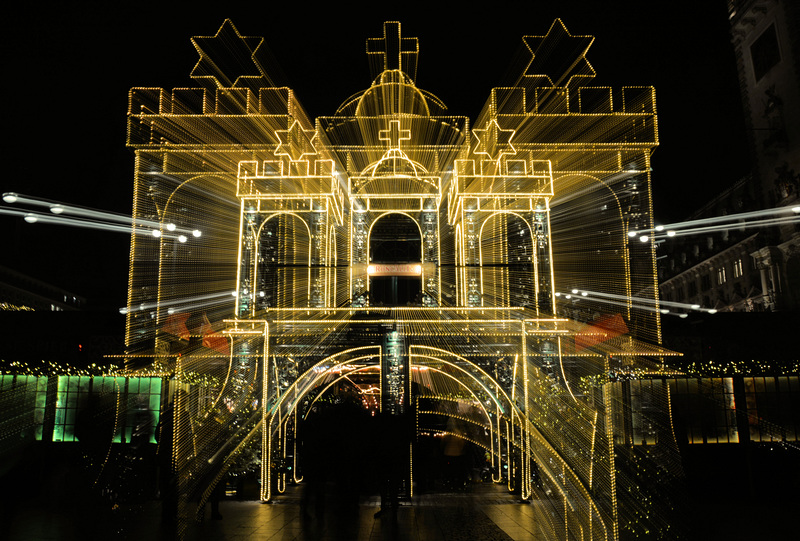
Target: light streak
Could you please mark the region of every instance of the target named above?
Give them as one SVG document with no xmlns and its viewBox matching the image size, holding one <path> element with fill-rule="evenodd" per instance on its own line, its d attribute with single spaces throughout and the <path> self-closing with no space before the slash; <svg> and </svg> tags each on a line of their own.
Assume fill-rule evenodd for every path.
<svg viewBox="0 0 800 541">
<path fill-rule="evenodd" d="M 697 304 L 690 304 L 671 301 L 657 300 L 644 297 L 628 296 L 585 290 L 573 289 L 572 292 L 577 294 L 579 292 L 584 296 L 594 299 L 598 297 L 613 299 L 625 302 L 633 302 L 638 304 L 651 306 L 655 305 L 672 307 L 686 310 L 703 311 L 711 313 L 716 313 L 716 309 L 706 309 Z"/>
<path fill-rule="evenodd" d="M 783 207 L 719 216 L 655 226 L 651 229 L 644 229 L 632 230 L 627 233 L 631 237 L 640 236 L 650 233 L 660 233 L 655 238 L 682 236 L 719 231 L 742 229 L 756 227 L 765 227 L 800 222 L 800 207 Z"/>
<path fill-rule="evenodd" d="M 153 229 L 134 228 L 120 224 L 107 223 L 76 218 L 72 218 L 55 215 L 32 212 L 28 212 L 0 207 L 0 214 L 24 217 L 23 218 L 26 222 L 32 224 L 46 224 L 61 225 L 124 233 L 128 234 L 153 235 Z"/>
<path fill-rule="evenodd" d="M 186 308 L 198 306 L 204 306 L 215 303 L 204 303 L 200 302 L 218 299 L 216 302 L 221 302 L 220 298 L 226 300 L 232 294 L 227 293 L 220 293 L 203 295 L 166 301 L 162 301 L 158 303 L 143 303 L 134 307 L 122 307 L 119 309 L 120 313 L 125 314 L 132 312 L 150 310 L 159 307 L 172 307 L 179 306 L 182 308 Z"/>
<path fill-rule="evenodd" d="M 131 227 L 151 228 L 144 234 L 150 234 L 157 237 L 162 235 L 152 231 L 159 231 L 162 227 L 170 232 L 187 233 L 199 238 L 202 234 L 200 230 L 180 227 L 173 223 L 162 224 L 159 222 L 140 218 L 134 221 L 132 217 L 128 215 L 76 206 L 32 196 L 23 195 L 13 192 L 5 192 L 2 199 L 8 204 L 20 203 L 35 207 L 47 207 L 51 213 L 59 217 L 63 217 L 63 221 L 55 221 L 49 214 L 24 212 L 23 216 L 32 218 L 27 223 L 45 223 L 66 225 L 131 233 Z M 0 208 L 0 213 L 14 215 L 13 209 Z M 123 224 L 129 226 L 127 229 L 112 227 L 118 224 Z M 78 218 L 70 220 L 65 216 L 70 215 Z M 134 233 L 141 234 L 139 230 L 133 229 Z"/>
<path fill-rule="evenodd" d="M 576 302 L 584 299 L 605 304 L 627 307 L 630 306 L 647 312 L 665 314 L 670 312 L 654 308 L 651 306 L 614 300 L 600 298 L 596 298 L 589 296 L 574 297 L 569 294 L 564 295 L 558 291 L 555 297 L 560 297 L 563 295 L 565 299 L 570 300 L 574 298 Z"/>
</svg>

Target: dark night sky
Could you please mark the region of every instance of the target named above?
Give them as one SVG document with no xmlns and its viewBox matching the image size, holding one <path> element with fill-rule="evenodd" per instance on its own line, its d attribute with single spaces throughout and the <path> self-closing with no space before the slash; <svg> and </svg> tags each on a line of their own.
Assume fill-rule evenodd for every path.
<svg viewBox="0 0 800 541">
<path fill-rule="evenodd" d="M 178 9 L 173 3 L 73 3 L 30 3 L 7 14 L 3 38 L 3 99 L 6 133 L 0 189 L 117 212 L 131 212 L 133 155 L 124 145 L 128 89 L 135 86 L 172 88 L 194 86 L 188 75 L 198 58 L 189 37 L 214 34 L 224 19 L 230 17 L 243 35 L 262 36 L 311 117 L 331 114 L 345 98 L 370 85 L 370 75 L 365 53 L 365 38 L 381 36 L 383 20 L 401 20 L 403 35 L 419 37 L 420 51 L 417 85 L 441 97 L 452 114 L 475 117 L 522 44 L 521 36 L 546 34 L 554 18 L 561 17 L 571 34 L 597 37 L 586 56 L 598 75 L 591 84 L 607 86 L 650 85 L 655 86 L 661 143 L 652 160 L 656 221 L 667 222 L 681 219 L 748 171 L 749 165 L 734 61 L 724 0 L 677 1 L 489 2 L 481 10 L 465 9 L 463 2 L 397 3 L 398 8 L 358 8 L 343 1 L 317 11 L 309 3 L 265 2 L 218 2 L 215 7 Z M 0 217 L 2 232 L 0 263 L 90 298 L 97 305 L 122 306 L 125 302 L 129 240 L 124 234 L 26 224 L 19 218 Z M 437 6 L 436 15 L 420 6 Z"/>
</svg>

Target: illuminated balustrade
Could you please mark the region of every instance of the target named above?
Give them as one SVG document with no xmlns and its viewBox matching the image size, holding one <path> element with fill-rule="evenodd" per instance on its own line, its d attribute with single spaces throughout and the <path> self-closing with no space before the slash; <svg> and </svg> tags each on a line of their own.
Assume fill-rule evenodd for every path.
<svg viewBox="0 0 800 541">
<path fill-rule="evenodd" d="M 344 193 L 342 189 L 332 160 L 313 160 L 313 174 L 308 174 L 312 166 L 308 161 L 292 162 L 288 168 L 285 161 L 267 160 L 263 162 L 255 161 L 242 161 L 238 163 L 237 186 L 237 196 L 247 200 L 254 200 L 258 202 L 257 212 L 271 212 L 283 210 L 322 212 L 331 210 L 339 224 L 343 219 Z"/>
</svg>

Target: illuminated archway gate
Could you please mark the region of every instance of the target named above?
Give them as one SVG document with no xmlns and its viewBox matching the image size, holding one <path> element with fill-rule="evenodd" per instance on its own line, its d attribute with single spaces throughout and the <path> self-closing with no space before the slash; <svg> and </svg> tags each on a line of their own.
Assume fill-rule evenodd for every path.
<svg viewBox="0 0 800 541">
<path fill-rule="evenodd" d="M 304 318 L 309 311 L 292 310 L 295 318 L 272 322 L 271 349 L 279 342 L 292 344 L 286 355 L 269 354 L 264 382 L 264 407 L 262 465 L 262 498 L 270 500 L 283 491 L 289 475 L 285 469 L 277 470 L 273 465 L 297 457 L 292 430 L 296 429 L 299 408 L 310 392 L 325 389 L 348 374 L 371 369 L 379 370 L 385 352 L 379 343 L 350 347 L 316 362 L 303 351 L 302 336 L 327 337 L 316 345 L 325 350 L 343 348 L 342 333 L 350 331 L 347 341 L 350 345 L 360 340 L 351 327 L 360 325 L 361 340 L 368 343 L 376 333 L 401 332 L 407 343 L 411 377 L 408 388 L 412 401 L 419 397 L 460 402 L 478 413 L 467 420 L 486 430 L 486 438 L 469 440 L 490 452 L 494 481 L 504 480 L 525 499 L 537 501 L 536 514 L 554 538 L 569 539 L 575 529 L 583 532 L 586 539 L 612 539 L 615 509 L 600 495 L 613 476 L 613 459 L 609 459 L 608 426 L 609 416 L 575 402 L 571 397 L 553 393 L 553 379 L 538 367 L 541 356 L 536 348 L 543 337 L 556 341 L 571 330 L 569 321 L 510 319 L 507 309 L 390 309 L 361 309 L 361 324 L 351 321 L 352 309 L 331 309 L 326 320 Z M 486 361 L 510 356 L 513 367 L 512 380 L 504 384 L 482 367 L 499 367 Z M 415 410 L 417 432 L 426 430 L 426 416 L 442 412 Z M 491 356 L 484 349 L 485 344 L 474 347 L 479 338 L 504 339 L 504 344 L 494 343 Z M 571 420 L 568 426 L 556 427 L 546 420 L 557 408 L 559 417 Z M 583 454 L 584 460 L 577 464 L 561 454 L 565 451 Z M 285 374 L 299 366 L 309 367 L 290 382 Z M 291 480 L 301 482 L 295 462 Z M 551 441 L 557 431 L 561 431 L 557 447 Z M 537 427 L 536 419 L 543 423 L 544 431 Z M 465 434 L 452 435 L 469 439 Z"/>
<path fill-rule="evenodd" d="M 349 371 L 381 371 L 382 397 L 395 405 L 412 405 L 413 393 L 471 408 L 463 420 L 485 431 L 475 442 L 490 451 L 496 481 L 508 465 L 512 485 L 526 499 L 537 499 L 538 521 L 553 539 L 619 539 L 622 531 L 635 535 L 671 534 L 669 505 L 657 505 L 675 448 L 669 425 L 653 411 L 637 411 L 625 380 L 662 374 L 664 349 L 634 339 L 660 340 L 660 325 L 653 240 L 626 244 L 634 231 L 652 229 L 649 159 L 657 143 L 654 89 L 625 87 L 612 103 L 612 89 L 586 86 L 595 72 L 584 56 L 593 38 L 572 35 L 556 20 L 546 35 L 523 38 L 531 55 L 510 86 L 493 89 L 473 128 L 468 117 L 450 115 L 437 97 L 416 87 L 417 39 L 402 36 L 399 22 L 385 23 L 382 37 L 367 40 L 367 51 L 376 69 L 372 85 L 346 101 L 333 115 L 309 119 L 292 90 L 275 87 L 259 58 L 260 38 L 241 36 L 229 20 L 215 36 L 194 38 L 202 59 L 192 72 L 202 89 L 132 89 L 130 96 L 128 143 L 137 153 L 127 335 L 130 373 L 143 370 L 176 377 L 174 465 L 188 475 L 183 504 L 200 492 L 206 497 L 229 463 L 261 436 L 262 498 L 269 499 L 284 487 L 285 473 L 272 469 L 273 458 L 289 457 L 290 432 L 299 400 Z M 420 228 L 423 301 L 404 306 L 375 306 L 369 298 L 370 229 L 388 214 L 404 214 Z M 637 448 L 633 431 L 646 420 L 659 452 Z M 225 61 L 232 43 L 238 45 L 246 66 Z M 662 394 L 650 401 L 667 411 L 670 398 Z M 421 427 L 438 411 L 417 411 Z M 599 273 L 608 253 L 614 269 Z M 392 348 L 395 374 L 385 373 Z"/>
<path fill-rule="evenodd" d="M 270 462 L 274 456 L 284 460 L 291 455 L 296 461 L 297 455 L 294 448 L 290 454 L 286 441 L 296 442 L 293 434 L 286 438 L 290 422 L 296 431 L 298 424 L 297 416 L 300 404 L 307 396 L 309 392 L 321 386 L 325 387 L 335 382 L 345 373 L 361 370 L 367 367 L 380 366 L 382 350 L 381 345 L 371 345 L 347 349 L 324 359 L 314 365 L 284 389 L 279 378 L 273 386 L 265 381 L 264 394 L 264 405 L 261 492 L 262 499 L 269 500 L 273 497 L 272 490 L 273 484 L 280 493 L 284 491 L 286 480 L 286 471 L 275 471 Z M 279 360 L 275 358 L 273 368 L 277 374 Z M 301 481 L 297 477 L 297 470 L 296 466 L 293 470 L 294 481 Z M 277 476 L 276 483 L 273 483 L 273 476 Z"/>
</svg>

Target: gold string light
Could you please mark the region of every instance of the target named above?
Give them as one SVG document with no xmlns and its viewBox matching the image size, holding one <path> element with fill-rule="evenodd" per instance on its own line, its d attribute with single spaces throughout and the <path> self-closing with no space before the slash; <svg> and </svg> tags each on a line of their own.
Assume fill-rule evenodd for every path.
<svg viewBox="0 0 800 541">
<path fill-rule="evenodd" d="M 174 466 L 181 481 L 182 507 L 196 496 L 202 503 L 233 462 L 261 435 L 262 499 L 269 500 L 284 490 L 288 475 L 269 466 L 289 459 L 298 436 L 297 410 L 324 398 L 323 389 L 355 388 L 370 405 L 379 389 L 381 410 L 400 413 L 412 404 L 412 390 L 433 403 L 472 403 L 481 416 L 451 412 L 450 417 L 486 429 L 485 438 L 452 432 L 489 450 L 495 480 L 506 479 L 526 499 L 540 500 L 533 513 L 554 538 L 619 539 L 621 529 L 633 536 L 672 534 L 680 468 L 673 442 L 663 436 L 670 414 L 639 411 L 623 385 L 673 373 L 664 364 L 674 353 L 662 348 L 653 240 L 634 239 L 629 232 L 653 230 L 649 159 L 658 142 L 654 89 L 590 87 L 595 70 L 585 57 L 594 37 L 572 35 L 558 19 L 544 35 L 522 38 L 528 52 L 512 85 L 493 89 L 476 121 L 450 113 L 439 99 L 415 85 L 419 43 L 396 22 L 385 22 L 382 37 L 368 39 L 367 52 L 376 71 L 372 85 L 345 101 L 333 115 L 310 119 L 293 89 L 275 87 L 261 59 L 264 39 L 244 36 L 227 20 L 215 36 L 193 38 L 201 58 L 192 73 L 200 88 L 135 88 L 130 92 L 128 145 L 136 152 L 133 229 L 160 223 L 158 235 L 132 235 L 126 339 L 128 373 L 174 374 L 175 429 Z M 388 269 L 414 281 L 419 296 L 400 303 L 381 294 L 380 273 Z M 657 456 L 634 441 L 623 420 L 627 415 L 647 422 L 663 452 Z M 444 433 L 425 423 L 439 408 L 417 411 L 418 433 Z M 389 262 L 381 247 L 403 238 L 402 253 Z M 648 386 L 653 403 L 668 404 L 666 386 Z M 178 230 L 199 233 L 181 241 Z"/>
</svg>

